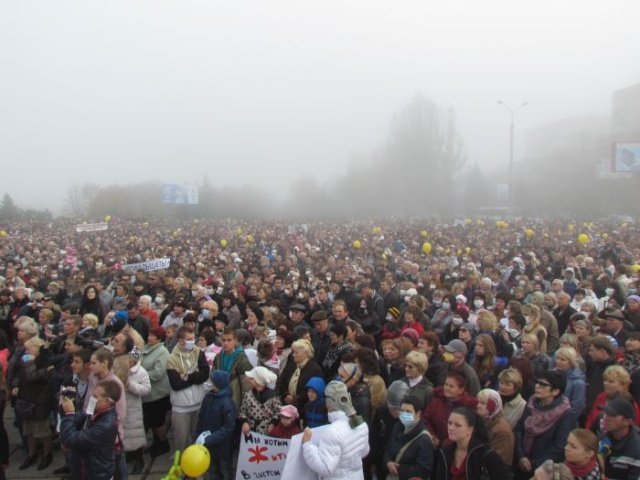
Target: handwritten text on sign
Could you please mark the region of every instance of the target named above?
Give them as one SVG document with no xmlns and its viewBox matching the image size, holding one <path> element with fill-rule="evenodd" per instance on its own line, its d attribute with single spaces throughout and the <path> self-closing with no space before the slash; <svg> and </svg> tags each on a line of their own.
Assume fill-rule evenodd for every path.
<svg viewBox="0 0 640 480">
<path fill-rule="evenodd" d="M 251 432 L 247 435 L 241 435 L 241 442 L 238 460 L 238 465 L 236 473 L 236 480 L 265 479 L 280 479 L 289 446 L 289 440 L 269 437 L 255 432 Z"/>
</svg>

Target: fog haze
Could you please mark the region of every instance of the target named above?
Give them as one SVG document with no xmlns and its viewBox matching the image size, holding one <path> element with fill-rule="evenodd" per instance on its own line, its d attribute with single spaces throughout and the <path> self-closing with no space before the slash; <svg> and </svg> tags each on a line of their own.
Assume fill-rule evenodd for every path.
<svg viewBox="0 0 640 480">
<path fill-rule="evenodd" d="M 72 1 L 5 2 L 0 13 L 0 157 L 2 164 L 0 193 L 8 193 L 22 206 L 60 210 L 69 183 L 123 184 L 146 180 L 196 182 L 207 172 L 214 185 L 255 185 L 280 197 L 299 176 L 315 177 L 321 183 L 344 174 L 349 163 L 367 156 L 386 140 L 392 118 L 417 93 L 455 111 L 469 166 L 477 163 L 484 168 L 508 164 L 509 114 L 496 100 L 515 106 L 525 101 L 530 105 L 517 113 L 516 162 L 523 157 L 524 130 L 570 116 L 610 115 L 612 91 L 640 81 L 640 64 L 638 60 L 640 3 L 634 0 L 613 2 L 575 1 L 522 3 L 505 1 L 301 2 L 128 1 L 90 2 Z"/>
</svg>

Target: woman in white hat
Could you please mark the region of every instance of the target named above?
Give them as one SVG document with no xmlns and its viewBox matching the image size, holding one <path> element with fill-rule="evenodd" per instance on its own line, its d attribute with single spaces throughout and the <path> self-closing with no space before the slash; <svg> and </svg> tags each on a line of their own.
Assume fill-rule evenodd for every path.
<svg viewBox="0 0 640 480">
<path fill-rule="evenodd" d="M 239 414 L 239 418 L 243 420 L 242 430 L 245 434 L 251 431 L 263 434 L 267 434 L 267 430 L 271 421 L 277 421 L 282 404 L 278 395 L 274 388 L 277 379 L 277 375 L 268 369 L 262 366 L 258 366 L 245 373 L 246 380 L 251 387 L 251 390 L 245 393 L 242 400 Z"/>
</svg>

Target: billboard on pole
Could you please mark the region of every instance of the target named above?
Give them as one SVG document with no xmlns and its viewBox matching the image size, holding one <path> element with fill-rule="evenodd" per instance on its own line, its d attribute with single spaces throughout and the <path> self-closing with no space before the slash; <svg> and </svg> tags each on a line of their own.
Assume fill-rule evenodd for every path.
<svg viewBox="0 0 640 480">
<path fill-rule="evenodd" d="M 198 190 L 197 186 L 173 184 L 162 184 L 162 202 L 168 204 L 181 204 L 198 205 Z"/>
</svg>

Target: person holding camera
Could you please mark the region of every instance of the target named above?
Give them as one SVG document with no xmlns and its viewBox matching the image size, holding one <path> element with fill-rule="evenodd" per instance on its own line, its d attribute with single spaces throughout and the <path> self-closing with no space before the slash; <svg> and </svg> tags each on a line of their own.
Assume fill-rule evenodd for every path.
<svg viewBox="0 0 640 480">
<path fill-rule="evenodd" d="M 76 411 L 73 400 L 65 396 L 61 396 L 60 404 L 63 414 L 60 430 L 61 443 L 70 450 L 72 479 L 77 480 L 108 480 L 113 478 L 116 468 L 116 445 L 118 437 L 118 417 L 116 406 L 123 396 L 121 386 L 114 380 L 103 380 L 96 385 L 93 391 L 90 402 L 91 408 L 84 414 Z"/>
</svg>

